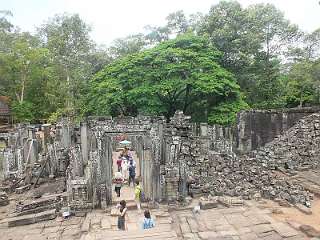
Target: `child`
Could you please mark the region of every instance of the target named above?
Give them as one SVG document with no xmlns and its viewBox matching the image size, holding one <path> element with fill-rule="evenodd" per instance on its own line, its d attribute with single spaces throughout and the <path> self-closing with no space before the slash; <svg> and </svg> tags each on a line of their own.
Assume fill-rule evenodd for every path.
<svg viewBox="0 0 320 240">
<path fill-rule="evenodd" d="M 135 200 L 137 207 L 137 208 L 140 212 L 141 208 L 141 199 L 142 189 L 139 183 L 139 180 L 136 180 L 135 195 Z"/>
<path fill-rule="evenodd" d="M 150 212 L 149 210 L 145 210 L 144 213 L 144 218 L 142 227 L 143 229 L 147 229 L 155 227 L 155 224 L 152 218 L 151 217 Z"/>
<path fill-rule="evenodd" d="M 126 206 L 126 202 L 125 200 L 121 200 L 120 202 L 120 206 L 118 206 L 120 209 L 120 215 L 118 217 L 118 229 L 121 230 L 125 230 L 125 218 L 127 210 Z"/>
</svg>

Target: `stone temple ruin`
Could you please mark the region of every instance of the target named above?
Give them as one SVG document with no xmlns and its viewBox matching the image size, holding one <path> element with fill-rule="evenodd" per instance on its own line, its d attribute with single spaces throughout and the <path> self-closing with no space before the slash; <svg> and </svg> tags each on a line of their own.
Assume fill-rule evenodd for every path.
<svg viewBox="0 0 320 240">
<path fill-rule="evenodd" d="M 40 218 L 50 218 L 53 213 L 51 209 L 58 210 L 68 206 L 72 212 L 79 213 L 86 212 L 94 208 L 105 208 L 112 204 L 112 169 L 113 165 L 112 154 L 116 150 L 119 140 L 124 138 L 132 142 L 132 147 L 136 152 L 140 162 L 141 180 L 146 199 L 150 202 L 164 202 L 170 204 L 181 204 L 190 196 L 231 196 L 246 199 L 265 198 L 310 206 L 313 194 L 319 189 L 311 188 L 294 178 L 299 172 L 318 168 L 320 152 L 320 115 L 317 109 L 304 109 L 273 111 L 248 111 L 239 113 L 237 125 L 233 127 L 211 126 L 205 123 L 197 124 L 191 122 L 189 117 L 177 111 L 168 123 L 163 117 L 149 117 L 145 116 L 121 118 L 101 117 L 90 117 L 77 127 L 65 118 L 56 124 L 54 134 L 49 123 L 39 127 L 21 124 L 16 126 L 13 131 L 1 134 L 0 138 L 5 142 L 6 146 L 3 152 L 3 171 L 4 179 L 0 189 L 0 206 L 10 203 L 7 196 L 13 192 L 26 195 L 31 194 L 34 199 L 42 199 L 30 202 L 24 201 L 17 203 L 15 217 L 31 213 L 39 214 Z M 50 198 L 41 197 L 46 192 L 50 192 Z"/>
</svg>

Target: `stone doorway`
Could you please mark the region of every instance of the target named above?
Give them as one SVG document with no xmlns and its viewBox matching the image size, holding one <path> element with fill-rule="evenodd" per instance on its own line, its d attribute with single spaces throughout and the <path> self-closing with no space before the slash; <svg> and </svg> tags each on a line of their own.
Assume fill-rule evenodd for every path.
<svg viewBox="0 0 320 240">
<path fill-rule="evenodd" d="M 123 169 L 122 172 L 122 177 L 123 175 L 125 181 L 121 189 L 121 196 L 117 197 L 115 192 L 114 189 L 114 183 L 112 186 L 113 191 L 112 194 L 112 202 L 118 202 L 121 200 L 126 200 L 127 202 L 135 200 L 134 199 L 134 187 L 132 183 L 131 183 L 130 187 L 128 184 L 128 180 L 129 174 L 127 169 Z M 130 152 L 131 155 L 136 164 L 136 179 L 140 180 L 141 182 L 140 165 L 140 160 L 133 148 Z M 114 151 L 112 155 L 113 167 L 113 177 L 117 171 L 117 166 L 116 162 L 121 152 L 122 151 Z"/>
<path fill-rule="evenodd" d="M 116 159 L 120 153 L 117 150 L 120 141 L 125 140 L 130 141 L 134 156 L 137 163 L 137 173 L 146 199 L 153 201 L 157 201 L 161 198 L 160 179 L 160 172 L 159 151 L 160 141 L 158 137 L 159 131 L 159 123 L 152 124 L 149 118 L 142 119 L 132 118 L 124 119 L 101 118 L 97 119 L 89 119 L 86 125 L 82 126 L 88 128 L 81 131 L 81 137 L 86 136 L 84 140 L 89 139 L 88 145 L 81 147 L 89 152 L 82 154 L 88 156 L 88 165 L 93 165 L 87 169 L 92 169 L 91 175 L 93 190 L 97 189 L 96 192 L 97 199 L 93 199 L 93 202 L 100 202 L 95 207 L 103 207 L 104 202 L 109 205 L 119 201 L 115 197 L 114 187 L 112 181 L 115 172 L 117 168 L 116 163 Z M 133 187 L 129 188 L 125 187 L 121 190 L 125 197 L 133 200 L 134 194 Z"/>
</svg>

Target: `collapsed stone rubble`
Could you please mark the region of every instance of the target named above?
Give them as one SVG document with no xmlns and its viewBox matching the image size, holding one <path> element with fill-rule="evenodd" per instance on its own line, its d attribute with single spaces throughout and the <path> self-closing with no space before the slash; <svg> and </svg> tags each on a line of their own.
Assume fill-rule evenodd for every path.
<svg viewBox="0 0 320 240">
<path fill-rule="evenodd" d="M 320 113 L 316 113 L 301 119 L 291 128 L 282 135 L 278 136 L 271 142 L 265 146 L 254 152 L 255 157 L 261 164 L 266 165 L 273 169 L 281 169 L 285 171 L 299 171 L 318 168 L 320 163 L 319 159 L 320 147 Z"/>
<path fill-rule="evenodd" d="M 278 176 L 277 173 L 263 166 L 253 158 L 245 157 L 237 158 L 233 158 L 229 156 L 212 153 L 209 157 L 207 163 L 198 163 L 206 166 L 208 170 L 196 179 L 198 184 L 195 184 L 194 193 L 209 193 L 214 196 L 219 196 L 226 195 L 234 197 L 241 197 L 244 199 L 253 199 L 261 197 L 276 200 L 277 198 L 282 199 L 295 204 L 299 203 L 308 205 L 313 196 L 297 183 L 292 183 L 289 181 L 287 176 Z"/>
<path fill-rule="evenodd" d="M 187 149 L 186 154 L 182 151 L 183 158 L 187 165 L 187 177 L 194 180 L 190 187 L 190 191 L 194 194 L 198 194 L 209 193 L 215 196 L 227 195 L 232 196 L 240 196 L 246 199 L 252 199 L 259 196 L 275 200 L 282 199 L 294 204 L 303 204 L 309 206 L 313 195 L 298 183 L 294 181 L 290 181 L 287 174 L 281 174 L 289 172 L 284 170 L 292 169 L 299 170 L 314 169 L 318 167 L 319 145 L 320 138 L 319 131 L 319 124 L 320 114 L 313 114 L 302 119 L 294 126 L 266 146 L 254 152 L 247 155 L 236 155 L 229 149 L 224 147 L 218 152 L 209 150 L 201 153 L 201 149 L 205 149 L 205 138 L 200 139 L 194 136 L 181 144 Z M 226 141 L 224 146 L 233 146 Z"/>
</svg>

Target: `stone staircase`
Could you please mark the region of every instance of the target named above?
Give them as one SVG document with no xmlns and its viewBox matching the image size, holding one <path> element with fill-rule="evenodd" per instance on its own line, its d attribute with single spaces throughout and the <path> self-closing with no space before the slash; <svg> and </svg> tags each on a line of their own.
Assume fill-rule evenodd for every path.
<svg viewBox="0 0 320 240">
<path fill-rule="evenodd" d="M 145 230 L 142 229 L 143 211 L 133 210 L 128 210 L 126 218 L 126 231 L 119 231 L 117 228 L 117 216 L 111 213 L 105 213 L 101 212 L 89 213 L 86 218 L 82 225 L 81 229 L 82 233 L 81 240 L 98 240 L 102 239 L 119 240 L 121 239 L 126 240 L 138 240 L 142 239 L 163 240 L 167 239 L 172 240 L 178 239 L 177 234 L 173 227 L 172 223 L 172 219 L 166 209 L 157 209 L 151 211 L 152 216 L 156 223 L 155 227 L 151 229 Z"/>
</svg>

